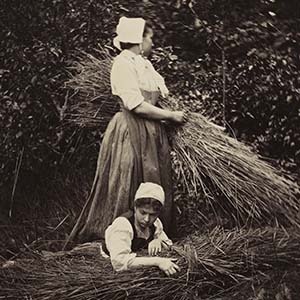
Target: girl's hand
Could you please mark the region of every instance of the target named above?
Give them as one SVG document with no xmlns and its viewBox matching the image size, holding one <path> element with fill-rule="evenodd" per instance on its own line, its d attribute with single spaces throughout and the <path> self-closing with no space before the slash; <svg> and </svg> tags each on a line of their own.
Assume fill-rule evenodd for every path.
<svg viewBox="0 0 300 300">
<path fill-rule="evenodd" d="M 152 255 L 150 256 L 157 255 L 160 251 L 161 253 L 162 248 L 162 244 L 161 240 L 157 239 L 155 239 L 151 241 L 148 245 L 148 251 L 149 255 Z"/>
<path fill-rule="evenodd" d="M 188 119 L 188 113 L 181 111 L 175 111 L 173 112 L 172 113 L 172 120 L 173 122 L 181 124 L 186 122 Z"/>
<path fill-rule="evenodd" d="M 174 274 L 181 270 L 180 269 L 178 265 L 173 262 L 177 260 L 176 259 L 168 258 L 156 258 L 160 261 L 158 261 L 158 266 L 165 274 L 169 276 Z"/>
</svg>

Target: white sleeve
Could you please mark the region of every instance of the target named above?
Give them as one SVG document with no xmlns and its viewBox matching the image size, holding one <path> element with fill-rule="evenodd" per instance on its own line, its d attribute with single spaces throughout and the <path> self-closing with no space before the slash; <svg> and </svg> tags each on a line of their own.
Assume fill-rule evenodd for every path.
<svg viewBox="0 0 300 300">
<path fill-rule="evenodd" d="M 121 99 L 124 105 L 128 110 L 132 110 L 142 103 L 145 100 L 140 90 L 138 83 L 138 79 L 136 71 L 134 70 L 134 66 L 130 64 L 130 62 L 123 58 L 118 58 L 120 59 L 116 59 L 112 67 L 111 74 L 111 86 L 113 95 L 118 95 Z"/>
<path fill-rule="evenodd" d="M 117 271 L 128 270 L 128 264 L 132 262 L 136 258 L 136 253 L 133 253 L 131 249 L 131 245 L 133 237 L 133 231 L 132 227 L 130 223 L 126 218 L 122 217 L 117 217 L 114 221 L 105 231 L 105 238 L 106 246 L 110 254 L 110 257 L 113 268 Z"/>
<path fill-rule="evenodd" d="M 154 223 L 155 229 L 154 237 L 155 239 L 159 239 L 164 242 L 167 246 L 172 246 L 173 244 L 173 242 L 169 239 L 167 235 L 164 231 L 163 229 L 163 225 L 159 218 L 158 217 Z"/>
</svg>

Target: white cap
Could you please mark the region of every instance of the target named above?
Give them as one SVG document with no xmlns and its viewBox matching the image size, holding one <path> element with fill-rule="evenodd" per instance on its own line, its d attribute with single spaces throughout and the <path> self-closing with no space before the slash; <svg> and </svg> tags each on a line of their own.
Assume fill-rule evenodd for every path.
<svg viewBox="0 0 300 300">
<path fill-rule="evenodd" d="M 117 34 L 113 41 L 114 46 L 120 50 L 122 50 L 119 42 L 138 44 L 142 43 L 143 39 L 143 35 L 145 24 L 145 20 L 141 18 L 133 18 L 121 17 L 117 26 L 116 32 Z"/>
<path fill-rule="evenodd" d="M 135 195 L 135 197 L 134 201 L 141 198 L 152 198 L 157 200 L 163 205 L 164 205 L 165 199 L 165 194 L 163 188 L 159 185 L 155 183 L 149 182 L 145 182 L 147 183 L 141 183 Z"/>
</svg>

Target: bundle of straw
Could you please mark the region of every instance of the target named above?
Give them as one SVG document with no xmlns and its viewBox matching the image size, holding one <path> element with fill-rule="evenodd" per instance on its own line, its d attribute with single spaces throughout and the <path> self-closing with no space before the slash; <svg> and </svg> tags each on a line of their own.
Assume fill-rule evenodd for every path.
<svg viewBox="0 0 300 300">
<path fill-rule="evenodd" d="M 191 113 L 189 120 L 185 125 L 173 130 L 171 134 L 173 152 L 177 159 L 176 171 L 179 179 L 184 185 L 190 196 L 202 195 L 217 217 L 220 211 L 240 225 L 252 223 L 274 223 L 282 225 L 300 224 L 299 209 L 299 188 L 292 180 L 278 175 L 273 167 L 262 160 L 245 145 L 230 137 L 218 126 L 211 122 L 201 114 Z M 74 63 L 75 72 L 67 84 L 78 92 L 75 104 L 70 106 L 70 111 L 77 111 L 77 113 L 69 114 L 68 119 L 82 126 L 100 126 L 106 123 L 117 107 L 117 100 L 111 96 L 109 79 L 112 57 L 102 49 L 99 53 L 100 59 L 82 52 L 79 62 Z M 174 97 L 169 97 L 160 101 L 161 106 L 171 110 L 180 108 L 180 102 Z M 207 221 L 203 214 L 203 222 Z M 96 105 L 94 99 L 99 101 Z"/>
<path fill-rule="evenodd" d="M 100 130 L 104 131 L 111 118 L 119 109 L 119 105 L 118 100 L 114 97 L 110 91 L 110 71 L 112 63 L 112 57 L 102 48 L 97 51 L 99 58 L 85 52 L 80 52 L 78 55 L 78 60 L 74 61 L 73 65 L 71 68 L 70 66 L 71 76 L 70 80 L 66 82 L 66 87 L 74 90 L 72 95 L 68 100 L 72 102 L 68 107 L 68 111 L 64 119 L 81 127 L 96 127 Z"/>
<path fill-rule="evenodd" d="M 195 234 L 175 245 L 170 255 L 178 259 L 181 270 L 175 277 L 167 277 L 156 268 L 142 268 L 116 273 L 112 270 L 109 260 L 102 258 L 99 254 L 98 244 L 94 243 L 90 252 L 85 248 L 68 252 L 20 260 L 12 262 L 6 262 L 0 269 L 0 279 L 1 284 L 0 299 L 38 299 L 42 300 L 55 299 L 150 299 L 154 300 L 163 299 L 232 299 L 249 299 L 252 288 L 258 288 L 269 283 L 275 278 L 271 277 L 276 273 L 280 281 L 283 277 L 283 273 L 292 272 L 300 265 L 299 233 L 292 231 L 288 233 L 282 230 L 270 228 L 259 230 L 251 230 L 225 231 L 217 228 L 209 234 L 203 236 Z"/>
<path fill-rule="evenodd" d="M 178 128 L 172 138 L 172 147 L 177 157 L 178 163 L 178 175 L 188 188 L 190 197 L 203 191 L 206 201 L 214 211 L 219 211 L 234 220 L 236 224 L 256 223 L 260 224 L 266 222 L 270 224 L 278 223 L 282 225 L 299 224 L 299 186 L 290 179 L 279 175 L 275 168 L 264 161 L 248 147 L 235 139 L 228 136 L 219 128 L 202 115 L 191 113 L 189 122 L 183 127 Z"/>
</svg>

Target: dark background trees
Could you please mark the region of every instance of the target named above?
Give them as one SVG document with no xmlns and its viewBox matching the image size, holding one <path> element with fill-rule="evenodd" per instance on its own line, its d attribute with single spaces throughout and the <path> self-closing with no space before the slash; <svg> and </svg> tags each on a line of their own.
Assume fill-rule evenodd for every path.
<svg viewBox="0 0 300 300">
<path fill-rule="evenodd" d="M 181 0 L 151 1 L 50 0 L 2 0 L 0 4 L 0 99 L 0 137 L 0 173 L 1 217 L 3 226 L 14 225 L 16 229 L 3 235 L 11 249 L 20 247 L 12 236 L 22 228 L 22 242 L 30 242 L 43 234 L 47 234 L 66 217 L 71 224 L 85 198 L 92 180 L 101 133 L 98 129 L 81 128 L 66 122 L 65 117 L 72 91 L 64 86 L 69 76 L 69 67 L 76 58 L 80 49 L 96 55 L 95 49 L 101 45 L 111 46 L 114 30 L 120 16 L 141 16 L 151 21 L 155 29 L 155 45 L 157 49 L 153 56 L 153 61 L 163 74 L 172 92 L 191 110 L 204 112 L 220 124 L 224 124 L 224 115 L 228 132 L 235 135 L 280 168 L 297 175 L 300 164 L 300 71 L 300 8 L 297 0 L 259 0 L 251 1 L 233 0 L 185 1 Z M 225 100 L 223 94 L 224 88 L 223 73 L 225 69 Z"/>
</svg>

